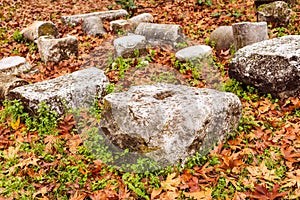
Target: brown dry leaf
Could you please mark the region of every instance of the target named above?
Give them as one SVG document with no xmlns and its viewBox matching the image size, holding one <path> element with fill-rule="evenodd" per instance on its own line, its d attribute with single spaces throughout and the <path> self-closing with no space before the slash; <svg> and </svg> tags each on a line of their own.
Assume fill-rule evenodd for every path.
<svg viewBox="0 0 300 200">
<path fill-rule="evenodd" d="M 84 200 L 87 195 L 86 193 L 81 193 L 83 192 L 76 191 L 74 195 L 71 196 L 69 200 Z"/>
<path fill-rule="evenodd" d="M 291 199 L 299 199 L 300 197 L 300 188 L 295 189 L 293 192 L 292 192 L 290 197 L 288 198 Z"/>
<path fill-rule="evenodd" d="M 155 188 L 154 188 L 151 193 L 151 200 L 153 200 L 158 197 L 161 193 L 162 192 L 162 188 L 157 189 Z"/>
<path fill-rule="evenodd" d="M 72 135 L 74 136 L 70 138 L 67 142 L 67 146 L 69 147 L 69 151 L 74 154 L 76 154 L 76 153 L 78 150 L 79 145 L 82 143 L 82 139 L 81 139 L 80 135 Z"/>
<path fill-rule="evenodd" d="M 38 195 L 42 194 L 40 195 L 44 196 L 48 191 L 48 187 L 46 186 L 41 188 L 39 190 L 33 194 L 33 199 Z"/>
<path fill-rule="evenodd" d="M 196 192 L 190 192 L 192 193 L 184 192 L 184 194 L 185 196 L 190 198 L 194 198 L 198 200 L 212 200 L 212 198 L 211 193 L 212 195 L 212 190 L 208 189 L 208 190 Z"/>
<path fill-rule="evenodd" d="M 285 185 L 281 186 L 285 188 L 287 187 L 291 187 L 296 185 L 299 190 L 300 187 L 300 171 L 299 169 L 294 171 L 288 172 L 286 174 L 287 178 L 281 183 Z"/>
<path fill-rule="evenodd" d="M 9 160 L 9 159 L 13 159 L 18 157 L 17 154 L 18 156 L 17 152 L 18 154 L 21 145 L 19 143 L 19 145 L 15 147 L 11 146 L 7 149 L 3 151 L 3 158 Z"/>
<path fill-rule="evenodd" d="M 265 162 L 266 161 L 262 161 L 262 163 L 258 166 L 250 166 L 246 168 L 251 175 L 251 176 L 256 178 L 259 179 L 264 179 L 268 181 L 273 182 L 275 180 L 279 179 L 275 172 L 276 170 L 274 169 L 270 170 L 266 167 Z"/>
<path fill-rule="evenodd" d="M 181 182 L 181 178 L 179 177 L 175 177 L 178 175 L 175 173 L 171 173 L 170 175 L 169 173 L 165 181 L 162 181 L 161 184 L 162 188 L 166 191 L 173 191 L 173 192 L 177 191 L 179 186 Z"/>
</svg>

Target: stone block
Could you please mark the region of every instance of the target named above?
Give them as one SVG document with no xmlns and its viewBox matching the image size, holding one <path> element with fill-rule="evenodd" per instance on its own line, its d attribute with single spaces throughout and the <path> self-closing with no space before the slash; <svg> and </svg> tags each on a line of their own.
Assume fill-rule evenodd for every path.
<svg viewBox="0 0 300 200">
<path fill-rule="evenodd" d="M 61 18 L 63 23 L 67 24 L 76 25 L 81 21 L 85 21 L 83 20 L 90 17 L 98 17 L 101 19 L 112 19 L 120 17 L 127 16 L 128 14 L 128 12 L 126 10 L 122 9 L 118 10 L 112 10 L 108 11 L 94 12 L 85 14 L 81 14 L 69 16 L 62 16 Z"/>
<path fill-rule="evenodd" d="M 241 23 L 236 23 L 232 25 L 235 48 L 237 50 L 247 45 L 248 45 L 268 39 L 268 32 L 267 23 L 265 22 L 239 22 Z"/>
<path fill-rule="evenodd" d="M 24 73 L 30 71 L 32 68 L 32 66 L 27 62 L 25 58 L 18 56 L 12 56 L 10 57 L 4 58 L 0 60 L 0 73 L 2 73 L 14 75 L 19 75 L 22 73 Z"/>
<path fill-rule="evenodd" d="M 34 114 L 38 110 L 40 102 L 44 102 L 49 105 L 51 110 L 56 111 L 60 115 L 64 114 L 66 107 L 69 109 L 76 109 L 89 108 L 95 105 L 93 103 L 95 98 L 102 98 L 105 92 L 105 90 L 108 84 L 108 81 L 103 71 L 99 69 L 95 68 L 88 68 L 71 73 L 57 78 L 36 83 L 15 88 L 9 92 L 8 97 L 10 100 L 17 99 L 21 100 L 27 109 Z"/>
<path fill-rule="evenodd" d="M 8 75 L 0 73 L 0 101 L 7 99 L 8 93 L 15 88 L 18 87 L 28 84 L 28 82 L 27 81 L 16 77 L 12 75 Z"/>
<path fill-rule="evenodd" d="M 52 37 L 46 36 L 41 36 L 37 41 L 37 43 L 39 51 L 41 57 L 46 63 L 49 62 L 60 62 L 58 61 L 69 59 L 72 55 L 77 56 L 78 54 L 78 42 L 76 37 L 74 36 L 69 36 L 62 38 L 57 39 Z"/>
<path fill-rule="evenodd" d="M 115 56 L 118 57 L 122 56 L 123 57 L 133 57 L 135 56 L 134 53 L 135 50 L 139 50 L 142 54 L 146 49 L 147 42 L 144 36 L 138 35 L 128 35 L 130 36 L 126 36 L 118 38 L 114 40 L 114 44 Z"/>
<path fill-rule="evenodd" d="M 58 34 L 58 30 L 54 23 L 53 23 L 49 21 L 36 21 L 21 31 L 21 33 L 25 39 L 29 40 L 30 41 L 34 41 L 40 37 L 43 36 L 49 36 L 58 37 L 59 33 Z"/>
</svg>

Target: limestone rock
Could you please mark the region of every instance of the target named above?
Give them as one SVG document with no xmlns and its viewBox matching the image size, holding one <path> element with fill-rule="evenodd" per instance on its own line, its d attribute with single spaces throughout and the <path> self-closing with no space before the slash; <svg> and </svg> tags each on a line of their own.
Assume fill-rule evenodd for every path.
<svg viewBox="0 0 300 200">
<path fill-rule="evenodd" d="M 115 20 L 110 22 L 110 30 L 116 33 L 118 33 L 120 31 L 125 31 L 130 29 L 131 28 L 131 24 L 127 21 L 129 20 L 125 20 L 121 19 L 122 20 Z"/>
<path fill-rule="evenodd" d="M 26 39 L 30 41 L 34 41 L 40 37 L 43 36 L 51 36 L 56 37 L 59 35 L 58 30 L 54 23 L 53 23 L 49 21 L 35 21 L 35 22 L 31 24 L 31 25 L 21 31 L 21 33 L 24 37 Z"/>
<path fill-rule="evenodd" d="M 86 108 L 93 106 L 93 102 L 96 97 L 101 98 L 108 84 L 108 81 L 103 71 L 99 69 L 95 68 L 89 68 L 83 70 L 77 71 L 70 74 L 53 79 L 40 82 L 15 88 L 8 93 L 8 98 L 12 100 L 15 99 L 20 99 L 29 111 L 35 113 L 38 109 L 39 103 L 44 102 L 50 106 L 50 109 L 56 111 L 59 115 L 63 114 L 65 110 L 65 105 L 69 108 L 75 109 Z"/>
<path fill-rule="evenodd" d="M 248 45 L 268 39 L 268 32 L 267 23 L 265 22 L 239 22 L 241 23 L 236 23 L 232 25 L 233 31 L 234 42 L 236 50 L 237 50 L 247 45 Z"/>
<path fill-rule="evenodd" d="M 216 29 L 210 34 L 210 39 L 211 43 L 215 43 L 215 46 L 216 50 L 226 50 L 230 49 L 233 44 L 234 46 L 234 42 L 232 26 L 221 26 Z"/>
<path fill-rule="evenodd" d="M 7 99 L 7 98 L 9 91 L 13 90 L 14 88 L 22 86 L 28 84 L 28 82 L 27 81 L 16 77 L 11 75 L 8 75 L 0 73 L 0 101 Z"/>
<path fill-rule="evenodd" d="M 41 36 L 37 41 L 37 43 L 39 51 L 41 57 L 46 63 L 49 62 L 58 62 L 62 60 L 68 59 L 73 55 L 77 56 L 78 52 L 78 42 L 76 37 L 74 36 L 69 36 L 62 38 L 56 39 L 52 37 L 46 36 Z"/>
<path fill-rule="evenodd" d="M 300 76 L 299 72 L 300 68 L 300 35 L 291 35 L 264 41 L 247 46 L 238 50 L 236 53 L 229 66 L 229 76 L 243 83 L 256 86 L 259 89 L 264 93 L 271 93 L 274 97 L 285 98 L 290 96 L 297 95 L 300 88 Z"/>
<path fill-rule="evenodd" d="M 259 7 L 261 5 L 271 3 L 276 1 L 278 0 L 255 0 L 254 2 L 256 7 Z M 287 3 L 291 5 L 295 5 L 296 1 L 297 0 L 282 0 L 282 1 Z"/>
<path fill-rule="evenodd" d="M 123 31 L 131 31 L 135 29 L 139 24 L 144 22 L 147 23 L 152 23 L 154 19 L 152 15 L 149 13 L 142 13 L 142 14 L 135 16 L 127 20 L 115 20 L 110 22 L 110 30 L 117 32 L 122 30 Z"/>
<path fill-rule="evenodd" d="M 198 59 L 202 60 L 201 59 L 210 57 L 212 54 L 212 50 L 210 46 L 204 45 L 194 45 L 196 46 L 192 46 L 179 50 L 175 55 L 176 59 L 183 62 L 190 61 Z"/>
<path fill-rule="evenodd" d="M 95 12 L 84 14 L 75 15 L 69 16 L 62 16 L 61 18 L 63 23 L 67 24 L 76 25 L 81 21 L 85 21 L 83 20 L 90 17 L 95 17 L 95 16 L 100 18 L 101 19 L 113 19 L 118 17 L 127 16 L 128 14 L 128 12 L 126 10 L 122 9 L 118 10 L 113 10 L 107 11 Z"/>
<path fill-rule="evenodd" d="M 102 35 L 107 33 L 103 26 L 101 19 L 99 17 L 95 17 L 89 17 L 85 19 L 84 20 L 82 24 L 82 30 L 86 32 L 89 35 L 98 36 L 102 36 Z"/>
<path fill-rule="evenodd" d="M 18 56 L 13 56 L 5 58 L 4 58 L 0 60 L 0 74 L 2 73 L 15 75 L 19 75 L 22 73 L 27 72 L 32 69 L 32 66 L 27 62 L 25 58 Z"/>
<path fill-rule="evenodd" d="M 176 85 L 162 83 L 154 85 L 133 86 L 126 92 L 116 93 L 112 93 L 104 97 L 104 110 L 101 119 L 100 125 L 103 132 L 113 144 L 122 149 L 128 148 L 132 152 L 137 152 L 162 164 L 173 164 L 181 159 L 184 160 L 189 156 L 194 155 L 197 151 L 201 154 L 205 154 L 219 141 L 225 139 L 228 134 L 235 129 L 239 122 L 241 115 L 241 103 L 237 96 L 231 93 L 227 93 L 205 88 L 200 89 L 182 85 Z"/>
<path fill-rule="evenodd" d="M 139 24 L 143 22 L 146 23 L 152 23 L 154 20 L 153 16 L 149 13 L 142 13 L 142 14 L 135 16 L 129 19 L 128 22 L 131 23 L 132 27 L 136 27 Z"/>
<path fill-rule="evenodd" d="M 161 43 L 165 43 L 170 44 L 174 46 L 179 43 L 184 41 L 185 37 L 183 33 L 182 32 L 182 28 L 180 25 L 166 24 L 162 24 L 144 23 L 140 23 L 137 27 L 134 33 L 138 35 L 142 35 L 146 37 L 147 41 L 152 45 L 154 46 L 161 45 Z"/>
<path fill-rule="evenodd" d="M 118 57 L 120 56 L 125 57 L 133 57 L 134 55 L 134 51 L 137 50 L 141 51 L 141 54 L 144 50 L 145 52 L 147 42 L 146 41 L 145 37 L 140 35 L 128 35 L 130 36 L 126 36 L 115 39 L 114 42 L 115 56 Z"/>
<path fill-rule="evenodd" d="M 274 25 L 279 26 L 287 26 L 291 17 L 292 17 L 292 11 L 289 7 L 288 4 L 282 1 L 275 1 L 275 2 L 267 4 L 262 5 L 258 7 L 257 18 L 258 16 L 258 21 L 266 21 L 268 24 L 271 23 Z"/>
</svg>

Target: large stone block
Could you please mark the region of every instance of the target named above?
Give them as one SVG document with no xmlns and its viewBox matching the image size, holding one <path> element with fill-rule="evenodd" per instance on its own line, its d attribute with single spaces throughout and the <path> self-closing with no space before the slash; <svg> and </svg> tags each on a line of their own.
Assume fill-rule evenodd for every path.
<svg viewBox="0 0 300 200">
<path fill-rule="evenodd" d="M 199 59 L 199 60 L 203 59 L 207 58 L 206 59 L 212 56 L 212 50 L 210 46 L 204 45 L 194 45 L 196 46 L 192 46 L 179 50 L 175 55 L 176 59 L 183 62 L 196 60 Z"/>
<path fill-rule="evenodd" d="M 27 62 L 25 58 L 18 56 L 13 56 L 5 58 L 4 58 L 0 60 L 0 73 L 2 73 L 14 75 L 19 75 L 22 73 L 30 71 L 32 68 L 32 66 Z"/>
<path fill-rule="evenodd" d="M 37 41 L 37 43 L 39 51 L 41 57 L 46 63 L 49 62 L 58 62 L 62 60 L 69 59 L 72 55 L 77 56 L 78 54 L 78 42 L 76 37 L 74 36 L 69 36 L 62 38 L 57 39 L 52 37 L 46 36 L 41 36 Z"/>
<path fill-rule="evenodd" d="M 282 1 L 275 1 L 275 2 L 267 4 L 262 5 L 258 7 L 257 15 L 257 19 L 259 22 L 264 21 L 270 24 L 270 23 L 274 25 L 273 27 L 276 26 L 287 26 L 289 23 L 289 21 L 292 16 L 292 11 L 289 7 L 288 4 Z"/>
<path fill-rule="evenodd" d="M 144 36 L 138 35 L 128 35 L 130 36 L 126 36 L 118 38 L 114 40 L 114 44 L 115 56 L 118 57 L 120 56 L 125 57 L 134 57 L 134 51 L 138 50 L 141 53 L 145 51 L 147 42 Z"/>
<path fill-rule="evenodd" d="M 124 31 L 134 31 L 135 28 L 141 23 L 152 23 L 154 19 L 152 15 L 149 13 L 142 13 L 142 14 L 135 16 L 127 20 L 115 20 L 110 22 L 110 30 L 115 31 L 113 32 Z"/>
<path fill-rule="evenodd" d="M 216 50 L 227 50 L 231 48 L 234 43 L 233 33 L 232 26 L 221 26 L 216 29 L 210 34 L 210 40 L 212 45 L 214 43 Z"/>
<path fill-rule="evenodd" d="M 140 23 L 137 27 L 134 33 L 138 35 L 142 35 L 146 37 L 147 40 L 150 44 L 154 46 L 161 45 L 161 43 L 165 43 L 170 44 L 174 46 L 179 43 L 184 41 L 185 37 L 182 31 L 182 27 L 180 25 L 166 24 L 162 24 L 144 23 Z"/>
<path fill-rule="evenodd" d="M 10 99 L 20 99 L 24 104 L 27 109 L 31 112 L 35 113 L 38 109 L 41 102 L 44 102 L 50 106 L 50 109 L 56 111 L 59 115 L 63 114 L 66 108 L 76 109 L 87 108 L 93 106 L 94 98 L 101 98 L 104 93 L 106 88 L 108 84 L 108 81 L 103 71 L 99 69 L 95 68 L 89 68 L 83 70 L 77 71 L 70 74 L 53 79 L 36 83 L 15 88 L 9 92 L 8 97 Z"/>
<path fill-rule="evenodd" d="M 49 21 L 36 21 L 21 31 L 21 34 L 23 34 L 24 38 L 28 39 L 26 40 L 34 41 L 40 37 L 43 36 L 51 36 L 56 37 L 59 35 L 58 30 L 54 23 L 53 23 Z"/>
<path fill-rule="evenodd" d="M 248 45 L 268 39 L 268 32 L 267 23 L 265 22 L 239 22 L 241 23 L 236 23 L 232 25 L 233 33 L 235 48 L 237 50 L 247 45 Z"/>
<path fill-rule="evenodd" d="M 15 88 L 18 87 L 28 84 L 28 82 L 27 81 L 16 77 L 11 75 L 8 75 L 0 73 L 0 101 L 7 99 L 8 93 Z"/>
<path fill-rule="evenodd" d="M 264 93 L 271 93 L 274 97 L 285 98 L 290 96 L 297 95 L 300 88 L 300 35 L 291 35 L 289 36 L 284 36 L 280 38 L 276 38 L 256 43 L 245 47 L 238 50 L 229 65 L 229 76 L 243 83 L 256 86 L 259 89 Z"/>
<path fill-rule="evenodd" d="M 93 16 L 94 17 L 89 17 L 85 19 L 84 20 L 82 24 L 82 30 L 86 32 L 89 35 L 98 36 L 102 36 L 102 35 L 107 33 L 103 26 L 101 19 L 99 17 Z"/>
<path fill-rule="evenodd" d="M 101 19 L 112 19 L 128 15 L 128 13 L 126 10 L 122 9 L 118 10 L 112 10 L 108 11 L 94 12 L 85 14 L 81 14 L 69 16 L 62 16 L 61 18 L 63 23 L 67 24 L 76 25 L 81 21 L 83 21 L 87 18 L 92 17 L 98 17 Z"/>
<path fill-rule="evenodd" d="M 145 156 L 159 163 L 164 167 L 169 164 L 173 165 L 180 160 L 184 161 L 187 157 L 192 156 L 197 152 L 204 155 L 218 142 L 226 138 L 230 132 L 236 128 L 239 122 L 242 112 L 241 103 L 237 96 L 231 93 L 221 92 L 215 90 L 204 88 L 200 89 L 182 85 L 177 85 L 162 83 L 154 85 L 132 86 L 127 92 L 113 93 L 104 97 L 104 108 L 100 123 L 101 129 L 108 139 L 117 147 L 123 149 L 130 149 L 131 155 L 138 154 Z"/>
</svg>

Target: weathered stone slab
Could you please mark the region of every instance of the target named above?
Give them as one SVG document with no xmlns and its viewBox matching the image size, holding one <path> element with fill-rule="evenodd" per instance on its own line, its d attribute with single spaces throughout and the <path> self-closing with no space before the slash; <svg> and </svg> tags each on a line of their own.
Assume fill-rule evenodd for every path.
<svg viewBox="0 0 300 200">
<path fill-rule="evenodd" d="M 200 89 L 187 86 L 162 83 L 154 85 L 133 86 L 126 92 L 116 93 L 112 93 L 104 97 L 104 109 L 100 123 L 102 131 L 113 144 L 122 149 L 128 149 L 132 152 L 140 153 L 162 164 L 173 164 L 182 159 L 183 161 L 189 156 L 193 156 L 197 151 L 201 154 L 205 154 L 219 141 L 225 139 L 231 131 L 235 129 L 239 122 L 242 112 L 241 103 L 237 96 L 231 93 L 227 93 L 205 88 Z"/>
<path fill-rule="evenodd" d="M 120 56 L 125 57 L 133 57 L 135 56 L 134 53 L 135 50 L 139 50 L 141 54 L 146 48 L 147 42 L 144 36 L 138 35 L 128 35 L 130 36 L 126 36 L 118 38 L 114 40 L 114 44 L 115 56 L 118 57 Z"/>
<path fill-rule="evenodd" d="M 262 5 L 258 7 L 257 15 L 257 19 L 259 22 L 264 21 L 268 23 L 268 24 L 272 23 L 274 26 L 272 27 L 279 26 L 287 26 L 289 23 L 289 21 L 292 16 L 292 11 L 289 7 L 288 4 L 283 1 L 275 1 L 275 2 L 267 4 Z"/>
<path fill-rule="evenodd" d="M 184 41 L 185 37 L 182 31 L 182 27 L 180 25 L 166 24 L 162 24 L 144 23 L 140 23 L 137 27 L 134 33 L 138 35 L 142 35 L 145 36 L 148 42 L 149 43 L 154 46 L 160 45 L 161 43 L 165 43 L 170 44 L 174 46 L 179 43 Z"/>
<path fill-rule="evenodd" d="M 204 45 L 194 45 L 196 46 L 192 46 L 179 50 L 175 55 L 176 59 L 183 62 L 196 60 L 199 59 L 209 58 L 212 54 L 212 50 L 210 46 Z"/>
<path fill-rule="evenodd" d="M 230 49 L 233 44 L 234 46 L 234 42 L 232 26 L 221 26 L 217 28 L 210 34 L 210 39 L 211 43 L 214 43 L 216 50 L 226 50 Z"/>
<path fill-rule="evenodd" d="M 7 99 L 7 98 L 9 91 L 13 90 L 14 88 L 22 86 L 28 84 L 28 82 L 27 81 L 16 77 L 11 75 L 8 75 L 0 73 L 0 101 Z"/>
<path fill-rule="evenodd" d="M 241 23 L 236 23 L 232 25 L 234 41 L 235 46 L 236 50 L 237 50 L 247 45 L 248 45 L 268 39 L 268 32 L 267 23 L 265 22 L 239 22 Z"/>
<path fill-rule="evenodd" d="M 31 25 L 21 31 L 21 33 L 25 39 L 29 40 L 30 41 L 34 41 L 40 37 L 41 36 L 51 36 L 56 37 L 59 35 L 58 30 L 54 23 L 53 23 L 49 21 L 35 21 L 35 22 L 31 24 Z"/>
<path fill-rule="evenodd" d="M 271 93 L 274 97 L 285 98 L 291 96 L 297 95 L 300 88 L 300 35 L 291 35 L 264 41 L 247 46 L 238 50 L 236 53 L 229 66 L 229 76 L 243 83 L 256 86 L 259 89 L 264 93 Z"/>
<path fill-rule="evenodd" d="M 149 13 L 144 13 L 139 15 L 138 15 L 131 18 L 127 20 L 115 20 L 110 22 L 110 30 L 115 31 L 113 32 L 124 31 L 133 31 L 138 25 L 139 24 L 144 22 L 145 23 L 152 23 L 154 19 L 152 15 Z"/>
<path fill-rule="evenodd" d="M 18 56 L 13 56 L 5 58 L 4 58 L 0 60 L 0 73 L 10 74 L 15 75 L 19 75 L 22 73 L 27 72 L 32 69 L 32 66 L 27 62 L 25 58 Z"/>
<path fill-rule="evenodd" d="M 145 23 L 152 23 L 154 20 L 153 16 L 149 13 L 142 13 L 142 14 L 135 16 L 129 19 L 128 20 L 129 23 L 131 23 L 132 27 L 136 27 L 139 24 L 144 22 Z"/>
<path fill-rule="evenodd" d="M 31 112 L 36 113 L 39 107 L 39 103 L 44 102 L 50 106 L 50 109 L 56 111 L 60 115 L 64 113 L 66 107 L 74 109 L 87 108 L 93 106 L 93 102 L 96 97 L 101 98 L 108 84 L 108 81 L 103 71 L 99 69 L 95 68 L 90 68 L 78 71 L 77 71 L 70 74 L 53 79 L 19 87 L 16 88 L 10 91 L 7 97 L 12 100 L 15 99 L 20 99 L 24 104 L 27 109 Z"/>
<path fill-rule="evenodd" d="M 76 37 L 74 36 L 69 36 L 62 38 L 57 39 L 52 37 L 46 36 L 41 36 L 37 41 L 37 43 L 39 51 L 41 57 L 46 63 L 49 62 L 58 62 L 62 60 L 68 59 L 73 55 L 77 56 L 78 54 L 78 42 Z"/>
<path fill-rule="evenodd" d="M 130 29 L 131 28 L 131 24 L 127 21 L 129 20 L 120 19 L 122 20 L 115 20 L 110 22 L 110 30 L 116 33 L 118 33 L 120 31 L 125 31 Z"/>
<path fill-rule="evenodd" d="M 266 4 L 271 3 L 276 1 L 278 0 L 255 0 L 255 2 L 254 2 L 256 7 L 258 7 L 263 4 Z M 287 3 L 293 5 L 296 3 L 296 0 L 280 0 Z"/>
<path fill-rule="evenodd" d="M 102 35 L 107 33 L 103 26 L 101 19 L 98 17 L 92 16 L 94 17 L 89 17 L 85 19 L 84 20 L 82 24 L 82 30 L 86 32 L 89 35 L 98 36 L 102 36 Z"/>
<path fill-rule="evenodd" d="M 82 21 L 87 18 L 92 17 L 98 17 L 101 19 L 113 19 L 118 17 L 127 16 L 128 14 L 128 12 L 126 10 L 122 9 L 118 10 L 114 10 L 97 12 L 90 13 L 84 14 L 83 14 L 68 16 L 62 16 L 61 19 L 63 23 L 67 24 L 76 25 L 81 21 Z"/>
</svg>

